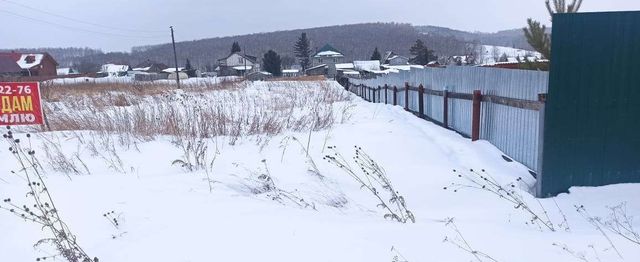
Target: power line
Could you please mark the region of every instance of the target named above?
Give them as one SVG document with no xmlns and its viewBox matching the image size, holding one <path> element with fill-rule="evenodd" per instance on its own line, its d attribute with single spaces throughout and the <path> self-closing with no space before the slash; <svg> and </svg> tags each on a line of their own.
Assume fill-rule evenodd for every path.
<svg viewBox="0 0 640 262">
<path fill-rule="evenodd" d="M 40 9 L 36 8 L 20 3 L 8 0 L 0 0 L 9 3 L 20 6 L 24 8 L 28 9 L 49 15 L 75 22 L 104 28 L 114 30 L 133 32 L 152 33 L 163 33 L 166 31 L 154 30 L 140 30 L 136 29 L 120 28 L 96 23 L 77 19 L 61 15 Z"/>
<path fill-rule="evenodd" d="M 97 34 L 129 38 L 136 38 L 155 39 L 164 38 L 164 36 L 151 36 L 131 35 L 127 35 L 107 32 L 103 32 L 85 29 L 83 28 L 74 27 L 56 23 L 36 18 L 25 16 L 20 14 L 5 10 L 0 10 L 0 12 L 6 13 L 14 16 L 46 24 L 60 27 L 65 28 L 71 30 L 80 31 Z M 1 2 L 5 0 L 0 0 Z"/>
</svg>

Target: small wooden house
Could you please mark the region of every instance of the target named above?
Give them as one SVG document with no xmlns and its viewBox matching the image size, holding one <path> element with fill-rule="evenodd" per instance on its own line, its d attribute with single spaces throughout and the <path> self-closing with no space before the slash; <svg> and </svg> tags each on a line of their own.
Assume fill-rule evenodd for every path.
<svg viewBox="0 0 640 262">
<path fill-rule="evenodd" d="M 260 65 L 258 64 L 257 57 L 244 54 L 239 52 L 234 52 L 236 53 L 232 53 L 226 57 L 218 60 L 218 66 L 217 71 L 219 76 L 242 76 L 252 72 L 256 72 L 260 70 Z"/>
</svg>

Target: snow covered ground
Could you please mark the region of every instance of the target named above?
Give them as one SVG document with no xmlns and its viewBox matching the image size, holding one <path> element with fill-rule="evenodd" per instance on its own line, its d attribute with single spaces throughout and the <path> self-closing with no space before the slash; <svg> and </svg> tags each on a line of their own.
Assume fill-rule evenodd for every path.
<svg viewBox="0 0 640 262">
<path fill-rule="evenodd" d="M 236 142 L 230 134 L 206 138 L 206 168 L 191 171 L 172 161 L 185 158 L 185 151 L 172 135 L 159 135 L 122 142 L 121 134 L 78 130 L 36 133 L 30 140 L 46 172 L 46 182 L 62 217 L 87 253 L 104 261 L 640 261 L 640 246 L 603 228 L 604 235 L 577 211 L 575 205 L 583 205 L 589 216 L 607 218 L 612 207 L 625 202 L 628 215 L 640 216 L 640 184 L 627 184 L 593 188 L 572 188 L 571 193 L 537 201 L 527 192 L 534 181 L 522 164 L 505 162 L 500 151 L 485 141 L 472 142 L 453 132 L 419 119 L 397 106 L 369 103 L 353 96 L 327 102 L 334 112 L 333 123 L 310 132 L 287 125 L 277 134 L 243 133 Z M 415 223 L 403 224 L 383 218 L 385 213 L 374 196 L 341 169 L 322 159 L 339 151 L 353 166 L 354 146 L 359 147 L 381 166 L 416 218 Z M 254 83 L 235 90 L 203 91 L 203 98 L 217 92 L 231 92 L 224 97 L 235 97 L 250 103 L 273 101 L 286 108 L 293 104 L 291 113 L 304 120 L 305 111 L 317 109 L 310 101 L 328 101 L 320 98 L 342 90 L 336 82 Z M 39 226 L 0 209 L 0 261 L 33 261 L 37 257 L 56 254 L 50 249 L 33 247 L 35 242 L 48 236 Z M 543 206 L 553 224 L 554 232 L 531 222 L 531 215 L 485 190 L 455 187 L 452 183 L 465 184 L 470 169 L 483 170 L 499 184 L 513 189 L 536 214 L 544 215 Z M 30 204 L 24 180 L 9 171 L 18 169 L 10 153 L 3 146 L 0 155 L 0 199 L 11 198 L 14 203 Z M 311 206 L 281 198 L 274 200 L 274 192 L 259 192 L 263 175 L 271 177 L 275 185 Z M 285 89 L 304 85 L 303 89 L 328 89 L 333 91 L 308 91 L 308 100 L 288 94 Z M 66 159 L 78 172 L 62 172 L 57 160 Z M 120 225 L 115 227 L 102 215 L 112 210 Z M 162 97 L 182 96 L 180 92 L 158 95 Z M 141 101 L 158 102 L 157 97 L 146 97 Z M 17 134 L 24 142 L 29 141 L 24 134 Z M 117 110 L 111 107 L 86 110 Z M 640 219 L 631 224 L 640 229 Z"/>
<path fill-rule="evenodd" d="M 526 59 L 533 61 L 537 59 L 542 59 L 542 55 L 538 52 L 528 50 L 520 49 L 510 47 L 487 45 L 480 46 L 482 55 L 481 60 L 481 64 L 486 65 L 492 65 L 500 62 L 503 55 L 506 55 L 508 62 L 518 62 L 519 57 L 523 62 Z"/>
</svg>

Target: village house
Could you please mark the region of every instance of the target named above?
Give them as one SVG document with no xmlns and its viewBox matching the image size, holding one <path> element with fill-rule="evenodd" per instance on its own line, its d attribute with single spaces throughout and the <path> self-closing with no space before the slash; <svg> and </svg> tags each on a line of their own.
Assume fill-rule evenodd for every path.
<svg viewBox="0 0 640 262">
<path fill-rule="evenodd" d="M 306 75 L 324 75 L 331 78 L 336 76 L 337 72 L 336 65 L 343 63 L 345 58 L 343 54 L 339 51 L 329 44 L 327 44 L 319 49 L 312 57 L 312 67 L 306 70 Z"/>
<path fill-rule="evenodd" d="M 58 64 L 50 54 L 46 53 L 30 53 L 26 54 L 13 52 L 0 53 L 5 68 L 0 70 L 0 74 L 8 74 L 17 75 L 16 72 L 4 72 L 7 71 L 15 71 L 15 67 L 10 65 L 10 61 L 13 61 L 20 69 L 20 76 L 56 76 L 57 74 L 56 67 L 57 69 Z"/>
<path fill-rule="evenodd" d="M 394 65 L 392 66 L 399 65 L 408 65 L 409 63 L 409 58 L 404 56 L 398 55 L 391 51 L 389 51 L 384 54 L 382 61 L 382 64 L 387 65 Z"/>
<path fill-rule="evenodd" d="M 76 75 L 80 74 L 78 70 L 72 68 L 66 67 L 64 68 L 57 68 L 56 73 L 57 76 L 65 76 Z"/>
<path fill-rule="evenodd" d="M 218 60 L 218 67 L 216 70 L 219 76 L 243 76 L 247 74 L 252 72 L 256 72 L 260 70 L 260 63 L 259 65 L 257 57 L 244 54 L 239 52 L 234 52 L 236 53 L 232 53 L 226 57 Z"/>
<path fill-rule="evenodd" d="M 151 60 L 147 60 L 137 65 L 132 69 L 132 71 L 150 73 L 162 73 L 163 71 L 164 70 L 168 68 L 168 66 L 162 63 L 156 62 Z"/>
<path fill-rule="evenodd" d="M 133 67 L 128 73 L 129 76 L 133 76 L 134 80 L 139 81 L 153 81 L 163 79 L 167 79 L 170 73 L 164 71 L 169 67 L 162 63 L 156 62 L 151 60 L 147 60 Z"/>
<path fill-rule="evenodd" d="M 300 76 L 300 70 L 298 69 L 283 69 L 282 72 L 282 76 L 285 77 L 296 77 Z"/>
<path fill-rule="evenodd" d="M 267 72 L 259 71 L 255 71 L 257 72 L 253 72 L 246 75 L 246 79 L 250 81 L 263 81 L 272 78 L 273 76 L 271 73 Z"/>
<path fill-rule="evenodd" d="M 100 77 L 124 77 L 128 76 L 128 71 L 132 70 L 131 69 L 130 66 L 126 65 L 110 64 L 106 64 L 101 66 L 101 70 L 96 74 Z"/>
<path fill-rule="evenodd" d="M 22 76 L 22 68 L 18 65 L 14 59 L 8 56 L 4 56 L 0 55 L 0 77 L 18 77 Z"/>
<path fill-rule="evenodd" d="M 321 48 L 313 55 L 312 60 L 312 66 L 318 66 L 324 64 L 326 65 L 331 64 L 344 63 L 344 55 L 339 51 L 329 44 L 324 44 L 326 45 Z"/>
</svg>

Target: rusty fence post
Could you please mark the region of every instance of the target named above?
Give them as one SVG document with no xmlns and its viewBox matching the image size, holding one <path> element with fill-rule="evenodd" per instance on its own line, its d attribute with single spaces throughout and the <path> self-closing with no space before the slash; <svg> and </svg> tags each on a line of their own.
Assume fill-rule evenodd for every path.
<svg viewBox="0 0 640 262">
<path fill-rule="evenodd" d="M 384 86 L 384 103 L 387 104 L 388 104 L 388 86 L 386 83 Z"/>
<path fill-rule="evenodd" d="M 443 126 L 446 128 L 448 128 L 448 117 L 449 113 L 448 109 L 449 109 L 448 103 L 449 93 L 447 89 L 445 88 L 443 91 Z"/>
<path fill-rule="evenodd" d="M 362 98 L 366 100 L 366 86 L 363 86 L 362 88 L 362 92 L 361 96 L 364 97 Z"/>
<path fill-rule="evenodd" d="M 370 87 L 366 86 L 365 93 L 365 98 L 366 96 L 365 100 L 370 102 L 370 91 L 371 91 Z"/>
<path fill-rule="evenodd" d="M 404 107 L 406 111 L 409 111 L 409 89 L 410 87 L 408 82 L 405 82 L 405 103 Z"/>
<path fill-rule="evenodd" d="M 472 141 L 476 141 L 480 139 L 480 116 L 482 95 L 480 90 L 474 90 L 473 93 L 473 100 L 472 125 L 472 132 L 471 137 Z"/>
<path fill-rule="evenodd" d="M 373 100 L 374 88 L 372 87 L 370 87 L 369 92 L 369 101 L 372 102 L 373 102 Z"/>
<path fill-rule="evenodd" d="M 393 89 L 393 105 L 396 106 L 397 104 L 397 90 L 398 92 L 397 86 L 394 86 Z"/>
<path fill-rule="evenodd" d="M 372 102 L 375 103 L 376 103 L 376 91 L 379 89 L 374 88 L 373 91 Z"/>
<path fill-rule="evenodd" d="M 418 88 L 418 107 L 419 116 L 422 118 L 424 118 L 424 87 L 421 83 Z"/>
</svg>

